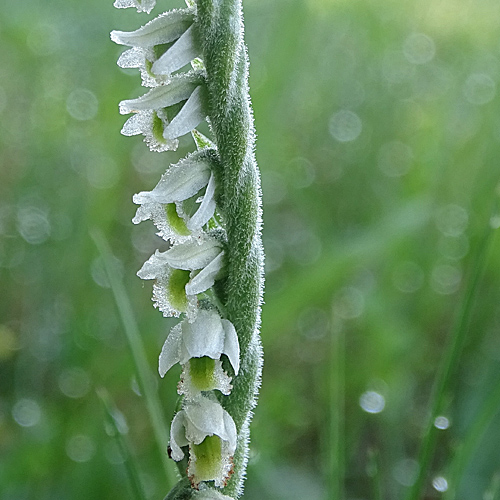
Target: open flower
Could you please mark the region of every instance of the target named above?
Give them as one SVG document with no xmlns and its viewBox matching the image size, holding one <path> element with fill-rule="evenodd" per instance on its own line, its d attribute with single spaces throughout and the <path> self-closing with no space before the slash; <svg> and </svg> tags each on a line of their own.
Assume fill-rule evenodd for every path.
<svg viewBox="0 0 500 500">
<path fill-rule="evenodd" d="M 159 83 L 168 81 L 168 75 L 181 68 L 199 56 L 201 51 L 196 30 L 193 24 L 195 10 L 191 8 L 169 11 L 159 16 L 137 30 L 131 32 L 115 31 L 111 32 L 111 39 L 118 44 L 130 46 L 129 50 L 123 52 L 118 61 L 119 66 L 125 68 L 140 68 L 144 86 L 154 86 Z"/>
<path fill-rule="evenodd" d="M 178 144 L 177 138 L 191 131 L 206 117 L 204 91 L 204 81 L 202 75 L 198 72 L 190 72 L 190 73 L 174 76 L 168 83 L 160 85 L 152 89 L 146 94 L 138 98 L 120 102 L 120 114 L 134 113 L 134 115 L 126 121 L 121 131 L 123 135 L 129 136 L 143 134 L 150 149 L 158 152 L 176 149 Z"/>
<path fill-rule="evenodd" d="M 199 237 L 174 245 L 164 253 L 156 251 L 144 264 L 137 274 L 141 279 L 155 279 L 156 282 L 153 287 L 153 302 L 162 311 L 164 316 L 178 316 L 185 311 L 191 319 L 195 317 L 197 300 L 196 295 L 205 291 L 212 287 L 216 279 L 222 271 L 224 262 L 224 253 L 222 243 L 212 236 L 205 233 Z"/>
<path fill-rule="evenodd" d="M 215 210 L 215 178 L 213 172 L 213 158 L 207 150 L 190 155 L 169 168 L 152 191 L 139 193 L 133 196 L 133 202 L 140 205 L 133 220 L 136 225 L 145 220 L 152 219 L 159 231 L 158 235 L 166 240 L 177 241 L 184 241 L 193 235 L 198 236 L 203 226 L 213 217 Z M 206 188 L 203 197 L 197 197 L 202 188 Z"/>
<path fill-rule="evenodd" d="M 173 366 L 179 362 L 183 368 L 179 389 L 179 393 L 192 397 L 203 391 L 218 389 L 224 394 L 229 394 L 232 388 L 230 384 L 231 379 L 222 368 L 221 357 L 224 353 L 228 358 L 236 376 L 239 371 L 239 345 L 237 335 L 233 325 L 228 319 L 222 319 L 215 310 L 200 310 L 193 322 L 185 320 L 172 328 L 163 346 L 159 359 L 159 371 L 161 378 Z"/>
<path fill-rule="evenodd" d="M 222 407 L 219 403 L 201 395 L 191 400 L 187 400 L 183 409 L 175 415 L 171 425 L 170 445 L 172 458 L 177 461 L 183 460 L 184 454 L 183 447 L 189 446 L 189 456 L 188 475 L 193 486 L 197 487 L 201 481 L 214 481 L 216 487 L 224 487 L 232 471 L 232 457 L 236 449 L 237 433 L 235 424 L 232 418 Z"/>
</svg>

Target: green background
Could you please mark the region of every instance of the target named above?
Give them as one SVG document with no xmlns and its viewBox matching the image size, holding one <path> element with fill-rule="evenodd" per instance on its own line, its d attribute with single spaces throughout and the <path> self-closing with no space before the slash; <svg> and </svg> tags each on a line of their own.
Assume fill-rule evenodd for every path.
<svg viewBox="0 0 500 500">
<path fill-rule="evenodd" d="M 496 1 L 442 0 L 397 1 L 393 0 L 245 0 L 246 36 L 250 58 L 250 82 L 257 132 L 257 156 L 263 179 L 266 290 L 262 329 L 265 359 L 262 389 L 252 428 L 252 445 L 245 499 L 331 499 L 331 425 L 340 414 L 345 418 L 346 499 L 375 499 L 379 481 L 383 499 L 400 499 L 411 482 L 428 411 L 432 384 L 484 242 L 489 236 L 491 249 L 475 299 L 465 348 L 453 376 L 445 413 L 451 427 L 440 432 L 425 499 L 442 496 L 430 483 L 437 476 L 447 477 L 450 463 L 500 378 L 500 244 L 491 228 L 499 227 L 500 71 L 500 6 Z M 133 30 L 153 16 L 112 8 L 112 1 L 20 1 L 0 4 L 0 499 L 132 499 L 124 461 L 95 390 L 104 387 L 121 413 L 115 413 L 148 498 L 161 499 L 168 492 L 144 400 L 138 392 L 131 354 L 91 231 L 102 231 L 116 256 L 116 271 L 127 287 L 167 423 L 174 412 L 179 371 L 173 370 L 162 380 L 156 374 L 157 357 L 172 322 L 152 308 L 150 282 L 142 282 L 134 274 L 155 248 L 165 248 L 150 224 L 132 225 L 134 192 L 152 189 L 167 166 L 194 148 L 188 135 L 177 152 L 150 153 L 140 137 L 126 138 L 118 133 L 125 119 L 118 114 L 118 101 L 144 94 L 137 71 L 122 71 L 114 64 L 122 49 L 108 40 L 111 29 Z M 464 468 L 457 499 L 492 500 L 500 480 L 500 416 L 486 421 Z M 345 413 L 338 404 L 339 337 L 345 345 Z M 184 4 L 179 0 L 160 0 L 152 15 Z"/>
</svg>

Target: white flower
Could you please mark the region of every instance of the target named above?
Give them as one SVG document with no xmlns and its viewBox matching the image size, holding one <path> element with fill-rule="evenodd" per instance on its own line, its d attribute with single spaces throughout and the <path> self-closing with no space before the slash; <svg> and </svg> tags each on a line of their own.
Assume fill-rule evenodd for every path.
<svg viewBox="0 0 500 500">
<path fill-rule="evenodd" d="M 228 412 L 224 410 L 220 404 L 202 396 L 198 396 L 196 399 L 186 401 L 184 408 L 175 415 L 171 425 L 170 445 L 172 458 L 177 461 L 183 460 L 184 452 L 181 448 L 189 445 L 190 458 L 187 472 L 193 486 L 197 487 L 201 481 L 214 481 L 216 487 L 224 487 L 232 471 L 232 457 L 236 449 L 237 433 L 235 424 Z"/>
<path fill-rule="evenodd" d="M 156 282 L 153 287 L 153 302 L 162 311 L 164 316 L 178 316 L 184 311 L 191 319 L 196 312 L 197 294 L 209 289 L 222 270 L 224 255 L 222 244 L 216 239 L 207 234 L 203 234 L 197 238 L 173 245 L 170 249 L 162 253 L 157 250 L 144 264 L 137 274 L 141 279 L 155 279 Z"/>
<path fill-rule="evenodd" d="M 125 68 L 140 68 L 144 86 L 154 86 L 159 83 L 168 81 L 168 75 L 181 68 L 200 55 L 201 51 L 193 24 L 195 9 L 189 8 L 165 12 L 137 30 L 131 32 L 115 31 L 111 32 L 111 39 L 118 44 L 130 46 L 132 48 L 122 53 L 118 61 L 119 66 Z"/>
<path fill-rule="evenodd" d="M 183 367 L 183 372 L 179 389 L 180 394 L 186 394 L 189 398 L 202 392 L 217 389 L 224 394 L 229 394 L 232 388 L 230 384 L 231 378 L 223 371 L 220 358 L 223 353 L 227 356 L 237 376 L 239 369 L 239 345 L 237 335 L 233 325 L 228 319 L 222 319 L 215 310 L 200 310 L 193 322 L 185 320 L 172 328 L 163 346 L 159 359 L 159 371 L 161 378 L 175 363 L 180 363 Z"/>
<path fill-rule="evenodd" d="M 143 12 L 150 13 L 156 4 L 156 0 L 115 0 L 114 7 L 119 8 L 124 8 L 133 7 L 137 8 L 137 12 Z"/>
<path fill-rule="evenodd" d="M 197 236 L 205 224 L 213 217 L 215 210 L 215 179 L 212 169 L 212 158 L 205 152 L 192 154 L 169 168 L 152 191 L 139 193 L 133 196 L 133 202 L 140 205 L 132 221 L 137 224 L 145 220 L 151 219 L 159 230 L 158 235 L 166 240 L 183 241 L 193 235 Z M 203 197 L 198 197 L 198 193 L 206 187 Z"/>
<path fill-rule="evenodd" d="M 122 134 L 127 136 L 143 134 L 151 150 L 159 152 L 169 150 L 176 149 L 178 144 L 177 138 L 191 131 L 206 117 L 203 78 L 199 72 L 191 72 L 186 74 L 176 75 L 166 84 L 157 86 L 141 97 L 134 99 L 122 101 L 120 107 L 120 114 L 136 113 L 127 120 L 122 129 Z M 169 107 L 183 103 L 181 108 L 170 122 L 167 116 L 167 111 Z"/>
</svg>

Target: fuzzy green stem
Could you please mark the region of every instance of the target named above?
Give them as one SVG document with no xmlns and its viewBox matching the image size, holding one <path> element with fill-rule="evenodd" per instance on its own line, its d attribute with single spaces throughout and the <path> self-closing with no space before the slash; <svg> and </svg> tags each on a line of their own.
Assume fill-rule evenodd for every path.
<svg viewBox="0 0 500 500">
<path fill-rule="evenodd" d="M 234 458 L 234 472 L 224 490 L 224 494 L 235 497 L 241 494 L 248 453 L 248 428 L 261 376 L 261 346 L 258 334 L 260 319 L 260 308 L 263 285 L 263 255 L 260 234 L 260 185 L 259 174 L 254 156 L 254 131 L 247 84 L 247 56 L 243 39 L 242 8 L 240 0 L 198 0 L 198 20 L 203 49 L 203 58 L 206 68 L 210 119 L 223 169 L 221 210 L 226 221 L 228 274 L 225 285 L 224 304 L 228 318 L 234 325 L 238 335 L 240 347 L 241 372 L 234 380 L 231 395 L 220 399 L 221 403 L 234 419 L 238 432 L 238 443 Z"/>
</svg>

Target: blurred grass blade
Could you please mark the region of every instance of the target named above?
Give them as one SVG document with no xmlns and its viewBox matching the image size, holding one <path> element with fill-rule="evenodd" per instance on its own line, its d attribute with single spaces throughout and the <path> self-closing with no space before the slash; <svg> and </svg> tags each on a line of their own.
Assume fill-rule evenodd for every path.
<svg viewBox="0 0 500 500">
<path fill-rule="evenodd" d="M 164 450 L 168 442 L 167 428 L 163 415 L 158 397 L 152 383 L 151 374 L 141 337 L 132 311 L 132 306 L 122 282 L 113 269 L 113 257 L 110 249 L 102 233 L 95 229 L 91 235 L 101 255 L 122 322 L 132 354 L 136 370 L 138 385 L 145 399 L 160 456 L 164 467 L 167 482 L 166 487 L 171 488 L 178 480 L 175 464 L 169 460 Z"/>
<path fill-rule="evenodd" d="M 384 500 L 382 493 L 382 483 L 380 471 L 379 458 L 379 454 L 378 450 L 372 449 L 368 449 L 368 470 L 369 474 L 372 479 L 373 499 L 376 500 Z"/>
<path fill-rule="evenodd" d="M 329 499 L 343 500 L 344 496 L 345 462 L 345 442 L 344 438 L 345 434 L 345 341 L 343 327 L 342 323 L 332 314 L 331 340 L 332 344 L 332 353 L 330 365 L 330 436 L 329 465 L 328 475 L 329 477 Z"/>
<path fill-rule="evenodd" d="M 435 418 L 441 414 L 446 407 L 448 390 L 451 379 L 457 368 L 468 330 L 475 297 L 477 289 L 483 275 L 495 232 L 488 226 L 471 262 L 476 263 L 470 273 L 450 339 L 437 374 L 431 399 L 432 406 L 422 444 L 420 449 L 418 462 L 419 470 L 416 480 L 406 496 L 407 500 L 419 500 L 426 480 L 428 476 L 435 448 L 438 429 L 434 425 Z"/>
<path fill-rule="evenodd" d="M 500 380 L 495 386 L 495 390 L 491 393 L 483 404 L 482 407 L 472 422 L 471 427 L 457 451 L 450 467 L 450 479 L 449 481 L 450 487 L 444 498 L 451 500 L 456 497 L 457 490 L 465 468 L 470 461 L 472 456 L 492 421 L 500 410 Z"/>
<path fill-rule="evenodd" d="M 124 437 L 123 432 L 119 427 L 115 418 L 117 410 L 105 388 L 99 388 L 96 392 L 104 408 L 107 422 L 112 429 L 116 443 L 123 458 L 126 471 L 129 480 L 130 486 L 134 500 L 146 500 L 144 489 L 141 482 L 138 468 L 136 463 L 130 450 L 130 445 Z"/>
</svg>

